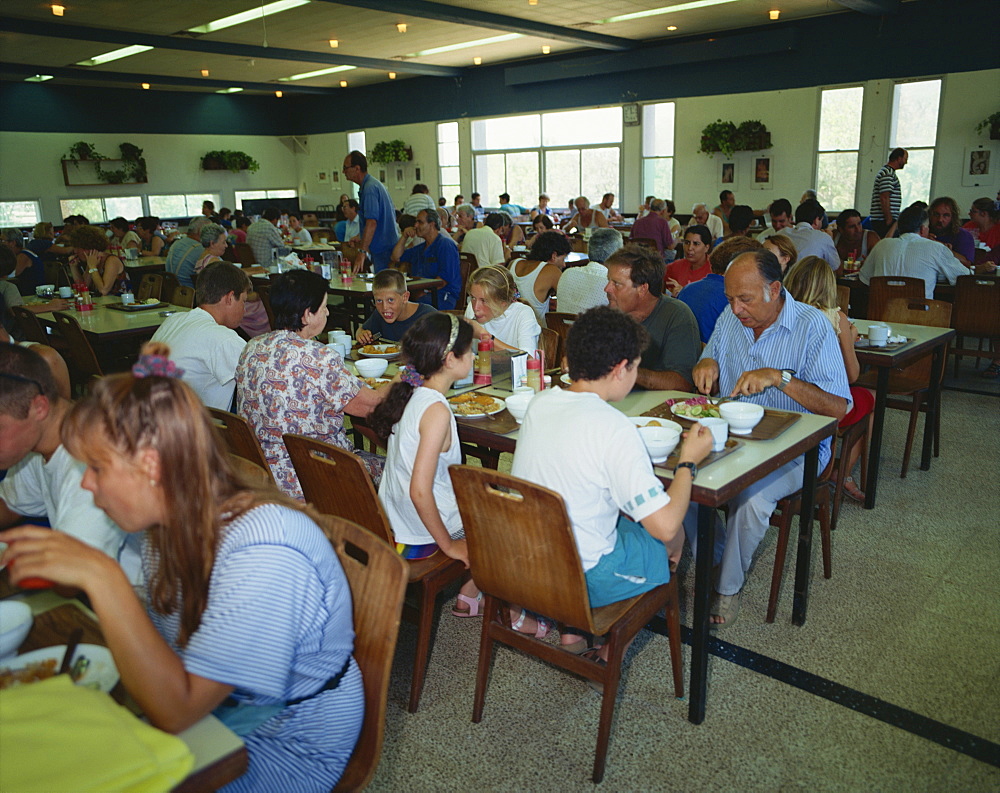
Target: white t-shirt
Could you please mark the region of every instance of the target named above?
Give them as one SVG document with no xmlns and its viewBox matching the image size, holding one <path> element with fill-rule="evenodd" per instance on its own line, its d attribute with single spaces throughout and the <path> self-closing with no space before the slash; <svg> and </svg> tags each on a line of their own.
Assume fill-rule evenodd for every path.
<svg viewBox="0 0 1000 793">
<path fill-rule="evenodd" d="M 600 263 L 591 261 L 587 265 L 568 268 L 561 275 L 556 288 L 558 312 L 577 314 L 596 306 L 608 305 L 608 297 L 604 290 L 608 283 L 606 266 Z"/>
<path fill-rule="evenodd" d="M 12 467 L 0 485 L 0 497 L 10 510 L 25 516 L 47 516 L 52 527 L 68 534 L 100 550 L 119 561 L 132 583 L 142 582 L 139 542 L 126 544 L 127 535 L 100 509 L 94 505 L 92 494 L 80 487 L 86 466 L 73 458 L 61 444 L 46 463 L 41 453 L 32 452 Z"/>
<path fill-rule="evenodd" d="M 958 261 L 944 245 L 914 233 L 904 233 L 898 238 L 885 238 L 874 247 L 861 268 L 859 280 L 868 285 L 872 277 L 883 276 L 907 276 L 921 278 L 925 281 L 925 299 L 933 299 L 936 284 L 940 281 L 954 285 L 958 276 L 969 274 L 969 270 Z"/>
<path fill-rule="evenodd" d="M 709 230 L 714 241 L 715 240 L 723 236 L 723 228 L 722 219 L 716 215 L 710 214 L 705 224 Z M 696 219 L 692 216 L 687 228 L 695 225 L 699 225 Z"/>
<path fill-rule="evenodd" d="M 152 340 L 168 344 L 171 350 L 170 359 L 185 371 L 182 379 L 192 387 L 206 406 L 230 411 L 234 392 L 236 367 L 246 343 L 234 330 L 218 324 L 209 313 L 200 308 L 196 308 L 191 311 L 168 317 L 153 336 Z"/>
<path fill-rule="evenodd" d="M 512 468 L 513 475 L 544 486 L 559 493 L 564 499 L 584 571 L 594 568 L 600 558 L 613 550 L 617 540 L 617 523 L 620 510 L 638 523 L 670 502 L 669 497 L 653 472 L 652 465 L 637 429 L 625 415 L 594 394 L 555 388 L 541 392 L 531 401 L 520 431 Z"/>
<path fill-rule="evenodd" d="M 293 244 L 302 245 L 311 245 L 313 242 L 311 234 L 304 226 L 297 231 L 290 231 L 290 234 Z"/>
<path fill-rule="evenodd" d="M 461 246 L 461 252 L 472 252 L 475 256 L 479 267 L 499 264 L 503 264 L 505 260 L 501 240 L 491 228 L 483 227 L 470 230 L 466 233 Z"/>
<path fill-rule="evenodd" d="M 517 349 L 532 352 L 537 349 L 541 328 L 533 309 L 523 303 L 515 302 L 510 305 L 502 315 L 486 322 L 483 326 L 492 336 L 507 345 Z M 475 319 L 472 303 L 468 303 L 465 315 L 467 319 Z"/>
<path fill-rule="evenodd" d="M 447 405 L 444 395 L 432 388 L 420 387 L 415 389 L 399 421 L 394 427 L 389 439 L 386 461 L 378 493 L 390 522 L 396 542 L 411 545 L 423 545 L 435 542 L 420 518 L 409 493 L 414 463 L 420 440 L 419 424 L 424 413 L 431 405 L 437 402 Z M 450 419 L 450 445 L 448 451 L 438 455 L 433 486 L 433 494 L 441 518 L 452 538 L 461 533 L 462 525 L 448 469 L 450 465 L 461 463 L 462 456 L 455 419 Z"/>
</svg>

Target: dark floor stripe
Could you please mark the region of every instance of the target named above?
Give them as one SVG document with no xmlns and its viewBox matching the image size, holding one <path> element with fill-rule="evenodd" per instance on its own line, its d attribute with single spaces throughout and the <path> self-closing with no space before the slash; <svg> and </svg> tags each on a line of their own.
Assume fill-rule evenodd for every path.
<svg viewBox="0 0 1000 793">
<path fill-rule="evenodd" d="M 1000 767 L 1000 745 L 822 677 L 752 651 L 710 636 L 707 650 L 717 657 L 785 683 L 939 744 L 983 762 Z M 667 636 L 666 622 L 658 616 L 646 626 L 657 633 Z M 687 644 L 691 643 L 692 630 L 682 625 L 682 640 Z"/>
</svg>

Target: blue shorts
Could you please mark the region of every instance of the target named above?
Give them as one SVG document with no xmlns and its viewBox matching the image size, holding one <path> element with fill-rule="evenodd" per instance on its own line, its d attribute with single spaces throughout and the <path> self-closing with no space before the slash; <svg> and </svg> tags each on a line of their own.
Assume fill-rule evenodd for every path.
<svg viewBox="0 0 1000 793">
<path fill-rule="evenodd" d="M 668 550 L 662 542 L 651 535 L 640 525 L 621 515 L 617 525 L 617 541 L 614 549 L 600 559 L 596 565 L 585 573 L 591 608 L 596 608 L 637 596 L 668 582 L 670 578 Z"/>
</svg>

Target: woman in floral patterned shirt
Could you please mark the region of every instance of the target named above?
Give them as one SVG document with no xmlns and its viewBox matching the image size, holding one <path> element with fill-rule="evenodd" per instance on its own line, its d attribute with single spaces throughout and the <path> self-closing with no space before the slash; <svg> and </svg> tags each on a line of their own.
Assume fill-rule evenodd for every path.
<svg viewBox="0 0 1000 793">
<path fill-rule="evenodd" d="M 285 433 L 301 434 L 334 444 L 358 455 L 378 486 L 385 458 L 368 452 L 355 450 L 344 429 L 344 412 L 364 418 L 383 400 L 388 389 L 373 390 L 349 372 L 337 350 L 313 339 L 325 329 L 328 314 L 326 281 L 319 274 L 296 269 L 281 276 L 272 283 L 271 298 L 276 330 L 250 340 L 242 354 L 236 372 L 238 411 L 255 430 L 278 486 L 285 492 L 299 499 L 303 498 L 299 482 L 282 439 Z"/>
</svg>

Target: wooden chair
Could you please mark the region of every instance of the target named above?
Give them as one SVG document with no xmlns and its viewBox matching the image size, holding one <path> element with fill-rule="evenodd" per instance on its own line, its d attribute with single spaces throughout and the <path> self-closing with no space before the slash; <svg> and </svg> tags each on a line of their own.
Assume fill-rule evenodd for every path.
<svg viewBox="0 0 1000 793">
<path fill-rule="evenodd" d="M 627 242 L 630 244 L 642 245 L 654 249 L 659 255 L 659 250 L 657 246 L 656 241 L 650 238 L 636 237 L 630 236 Z"/>
<path fill-rule="evenodd" d="M 260 443 L 254 431 L 242 416 L 217 408 L 207 407 L 219 432 L 224 439 L 231 453 L 247 460 L 266 470 L 270 471 Z"/>
<path fill-rule="evenodd" d="M 830 531 L 836 531 L 843 496 L 843 481 L 851 473 L 847 466 L 853 449 L 858 443 L 862 444 L 860 459 L 861 463 L 860 487 L 863 492 L 867 485 L 867 447 L 869 420 L 870 412 L 857 421 L 847 427 L 839 428 L 836 437 L 839 442 L 839 450 L 836 460 L 832 483 L 834 489 L 832 515 L 830 523 Z"/>
<path fill-rule="evenodd" d="M 849 287 L 842 285 L 837 285 L 837 299 L 840 310 L 844 312 L 845 316 L 850 316 L 849 307 L 850 309 L 850 297 L 851 293 Z"/>
<path fill-rule="evenodd" d="M 230 463 L 235 472 L 249 485 L 260 488 L 273 489 L 277 486 L 269 469 L 265 469 L 253 462 L 230 452 L 229 457 Z"/>
<path fill-rule="evenodd" d="M 188 308 L 194 308 L 195 294 L 195 289 L 191 287 L 181 286 L 177 286 L 173 291 L 169 301 L 171 304 Z"/>
<path fill-rule="evenodd" d="M 67 346 L 65 354 L 69 364 L 72 380 L 75 386 L 84 389 L 92 377 L 104 377 L 103 369 L 91 344 L 76 318 L 64 312 L 53 312 L 57 330 L 65 341 Z"/>
<path fill-rule="evenodd" d="M 969 275 L 957 277 L 952 322 L 952 326 L 956 331 L 956 341 L 951 353 L 955 358 L 954 375 L 958 376 L 960 359 L 967 356 L 976 358 L 977 370 L 980 358 L 992 359 L 998 357 L 997 345 L 1000 340 L 1000 281 L 996 278 Z M 963 343 L 965 336 L 978 337 L 980 341 L 978 350 L 965 349 Z M 982 343 L 985 338 L 989 340 L 991 349 L 983 351 Z"/>
<path fill-rule="evenodd" d="M 161 274 L 151 273 L 146 273 L 141 279 L 135 297 L 136 302 L 140 303 L 149 298 L 162 299 L 161 296 L 163 292 L 163 279 Z"/>
<path fill-rule="evenodd" d="M 249 244 L 237 242 L 233 246 L 234 262 L 245 268 L 253 266 L 257 263 L 253 250 Z M 264 263 L 264 266 L 270 264 L 270 262 Z"/>
<path fill-rule="evenodd" d="M 394 547 L 395 540 L 387 517 L 366 468 L 356 456 L 338 447 L 304 436 L 288 434 L 284 436 L 285 445 L 297 474 L 305 499 L 320 512 L 353 521 L 364 527 L 390 547 Z M 427 559 L 406 561 L 411 601 L 404 608 L 404 615 L 417 626 L 417 640 L 408 707 L 410 713 L 417 712 L 423 687 L 430 648 L 437 596 L 445 587 L 466 576 L 466 569 L 460 561 L 452 559 L 439 551 Z"/>
<path fill-rule="evenodd" d="M 256 284 L 255 290 L 263 305 L 268 318 L 269 326 L 273 329 L 275 325 L 275 320 L 273 311 L 271 306 L 270 295 L 270 283 L 266 284 Z"/>
<path fill-rule="evenodd" d="M 7 308 L 16 322 L 23 340 L 50 345 L 57 337 L 49 337 L 36 314 L 21 305 Z"/>
<path fill-rule="evenodd" d="M 337 553 L 351 589 L 355 638 L 353 656 L 362 673 L 365 704 L 365 714 L 360 736 L 349 761 L 334 791 L 361 791 L 370 782 L 378 766 L 383 743 L 386 708 L 391 669 L 397 641 L 407 579 L 406 565 L 393 549 L 361 527 L 341 518 L 324 516 L 321 524 Z"/>
<path fill-rule="evenodd" d="M 484 594 L 485 603 L 472 722 L 480 722 L 494 642 L 501 642 L 566 670 L 604 685 L 592 781 L 602 781 L 612 720 L 617 697 L 623 654 L 634 637 L 660 609 L 666 609 L 675 696 L 683 697 L 677 588 L 675 579 L 640 596 L 591 610 L 584 575 L 563 499 L 553 491 L 493 470 L 467 466 L 451 466 L 450 471 L 467 538 L 473 578 Z M 608 660 L 606 666 L 517 631 L 510 624 L 509 604 L 514 604 L 594 635 L 607 635 Z"/>
<path fill-rule="evenodd" d="M 942 380 L 945 367 L 943 362 L 940 372 L 931 372 L 932 354 L 928 353 L 913 364 L 902 369 L 892 369 L 889 377 L 887 406 L 910 411 L 910 418 L 902 465 L 901 478 L 906 478 L 919 413 L 928 411 L 932 376 Z M 943 301 L 921 299 L 893 298 L 884 311 L 882 319 L 887 322 L 929 326 L 946 328 L 950 326 L 952 305 Z M 938 406 L 934 428 L 934 457 L 940 456 L 940 406 Z M 875 372 L 868 371 L 856 383 L 867 388 L 875 389 L 877 385 Z M 894 397 L 909 397 L 909 399 L 898 399 Z"/>
<path fill-rule="evenodd" d="M 561 365 L 566 349 L 566 342 L 569 330 L 573 323 L 579 315 L 565 312 L 548 312 L 545 316 L 545 321 L 546 327 L 556 332 L 560 338 L 560 360 L 552 365 Z"/>
<path fill-rule="evenodd" d="M 544 351 L 546 368 L 549 368 L 561 366 L 562 356 L 562 340 L 557 332 L 544 326 L 540 331 L 539 344 L 540 348 Z"/>
<path fill-rule="evenodd" d="M 467 303 L 467 296 L 468 282 L 472 272 L 478 267 L 475 255 L 471 253 L 460 253 L 460 262 L 461 289 L 456 301 L 456 309 L 464 311 Z"/>
<path fill-rule="evenodd" d="M 173 296 L 176 290 L 181 288 L 181 284 L 176 274 L 169 272 L 164 272 L 159 274 L 162 279 L 162 286 L 160 295 L 160 299 L 169 303 L 174 303 Z"/>
<path fill-rule="evenodd" d="M 884 315 L 890 300 L 896 298 L 903 298 L 920 300 L 924 298 L 925 292 L 925 283 L 923 279 L 919 278 L 899 276 L 877 276 L 870 279 L 867 318 L 871 320 L 879 320 L 883 321 L 887 319 Z"/>
</svg>

